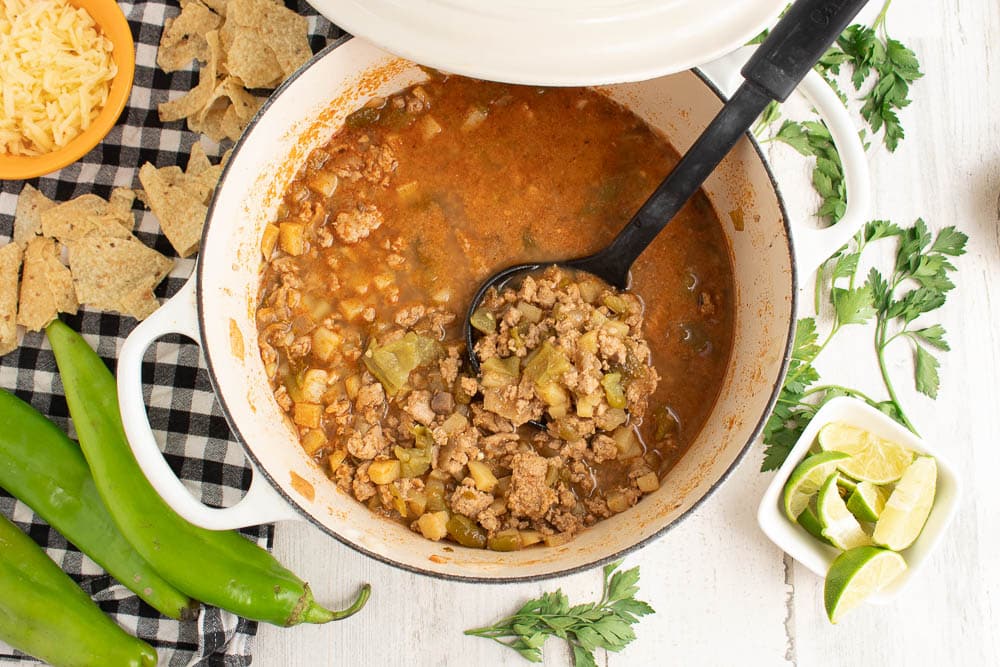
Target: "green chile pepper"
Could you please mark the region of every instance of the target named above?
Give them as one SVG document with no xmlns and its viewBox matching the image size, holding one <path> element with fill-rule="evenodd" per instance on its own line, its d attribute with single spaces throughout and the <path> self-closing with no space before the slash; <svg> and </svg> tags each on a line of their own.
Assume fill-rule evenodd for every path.
<svg viewBox="0 0 1000 667">
<path fill-rule="evenodd" d="M 78 446 L 55 425 L 31 406 L 7 391 L 0 390 L 0 486 L 25 503 L 70 541 L 123 584 L 164 615 L 176 619 L 190 619 L 196 616 L 197 604 L 164 580 L 121 534 L 99 496 L 85 459 Z"/>
<path fill-rule="evenodd" d="M 82 337 L 57 319 L 45 329 L 54 352 L 80 445 L 91 469 L 97 489 L 122 533 L 165 579 L 194 598 L 251 619 L 286 627 L 300 623 L 322 623 L 345 618 L 362 609 L 370 594 L 370 586 L 365 583 L 352 605 L 343 611 L 331 611 L 316 603 L 307 584 L 264 550 L 234 531 L 213 531 L 194 526 L 175 513 L 152 488 L 135 459 L 126 439 L 119 411 L 115 379 L 103 361 Z"/>
<path fill-rule="evenodd" d="M 104 614 L 85 592 L 48 557 L 40 547 L 5 517 L 0 516 L 0 638 L 17 649 L 59 667 L 154 667 L 157 662 L 157 654 L 147 643 L 129 635 Z"/>
</svg>

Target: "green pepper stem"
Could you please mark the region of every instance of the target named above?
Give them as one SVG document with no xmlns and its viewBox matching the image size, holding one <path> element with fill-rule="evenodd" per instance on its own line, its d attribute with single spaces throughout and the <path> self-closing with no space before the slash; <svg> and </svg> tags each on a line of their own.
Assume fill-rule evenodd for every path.
<svg viewBox="0 0 1000 667">
<path fill-rule="evenodd" d="M 371 592 L 371 585 L 366 583 L 361 588 L 355 600 L 350 606 L 343 610 L 339 611 L 332 611 L 325 608 L 320 605 L 313 600 L 311 600 L 302 617 L 303 622 L 318 624 L 344 619 L 353 615 L 362 609 L 369 599 Z"/>
</svg>

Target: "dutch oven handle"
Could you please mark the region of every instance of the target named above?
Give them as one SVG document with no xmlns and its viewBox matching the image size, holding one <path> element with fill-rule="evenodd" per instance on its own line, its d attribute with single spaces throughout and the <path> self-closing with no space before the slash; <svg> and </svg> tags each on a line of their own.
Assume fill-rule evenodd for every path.
<svg viewBox="0 0 1000 667">
<path fill-rule="evenodd" d="M 184 335 L 201 345 L 195 296 L 196 278 L 192 276 L 177 294 L 133 330 L 122 347 L 117 366 L 117 382 L 120 410 L 125 432 L 136 459 L 150 483 L 168 505 L 184 518 L 194 524 L 212 530 L 232 529 L 282 520 L 292 520 L 301 518 L 276 491 L 251 462 L 253 476 L 249 490 L 241 501 L 227 508 L 211 508 L 196 499 L 168 465 L 151 429 L 143 400 L 141 369 L 144 354 L 151 344 L 163 336 L 172 333 Z"/>
<path fill-rule="evenodd" d="M 847 200 L 845 214 L 837 224 L 820 230 L 798 224 L 793 230 L 795 256 L 799 286 L 807 284 L 821 262 L 846 243 L 868 218 L 871 210 L 871 181 L 868 163 L 858 130 L 844 105 L 830 86 L 816 71 L 810 71 L 802 81 L 798 89 L 813 105 L 826 123 L 840 156 L 844 171 Z M 756 47 L 744 47 L 722 58 L 699 67 L 726 95 L 730 95 L 743 81 L 740 70 Z"/>
</svg>

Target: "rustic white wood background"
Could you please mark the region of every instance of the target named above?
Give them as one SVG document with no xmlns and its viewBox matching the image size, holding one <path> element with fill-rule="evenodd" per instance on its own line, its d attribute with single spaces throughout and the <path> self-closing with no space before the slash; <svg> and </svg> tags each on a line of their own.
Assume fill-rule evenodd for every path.
<svg viewBox="0 0 1000 667">
<path fill-rule="evenodd" d="M 895 154 L 873 147 L 871 161 L 875 197 L 872 215 L 908 225 L 920 215 L 934 228 L 955 223 L 971 236 L 970 252 L 959 260 L 958 287 L 940 313 L 954 349 L 943 356 L 941 396 L 934 402 L 911 391 L 909 358 L 900 346 L 891 364 L 910 414 L 923 435 L 941 446 L 957 464 L 966 490 L 956 519 L 920 577 L 890 606 L 861 608 L 833 627 L 823 613 L 822 580 L 782 554 L 757 528 L 754 510 L 771 475 L 757 472 L 763 453 L 759 443 L 728 482 L 680 526 L 625 561 L 642 567 L 641 594 L 658 612 L 637 625 L 638 640 L 619 654 L 599 655 L 599 663 L 610 665 L 1000 665 L 1000 393 L 997 388 L 1000 354 L 1000 5 L 997 0 L 898 0 L 889 12 L 889 31 L 917 52 L 926 75 L 912 91 L 916 102 L 902 113 L 907 137 Z M 515 653 L 487 640 L 462 635 L 464 629 L 486 624 L 513 611 L 527 599 L 559 586 L 575 601 L 599 595 L 599 570 L 538 584 L 496 586 L 449 583 L 396 570 L 353 552 L 307 524 L 279 524 L 276 539 L 276 555 L 312 583 L 320 600 L 336 605 L 347 601 L 360 581 L 372 582 L 375 594 L 365 611 L 348 621 L 320 627 L 260 628 L 254 662 L 263 666 L 365 665 L 375 667 L 398 665 L 444 666 L 528 664 Z M 868 330 L 848 333 L 820 359 L 826 379 L 880 392 Z M 770 145 L 768 151 L 792 215 L 805 217 L 815 209 L 807 162 L 785 147 Z M 547 643 L 545 665 L 570 665 L 570 656 L 556 640 Z"/>
</svg>

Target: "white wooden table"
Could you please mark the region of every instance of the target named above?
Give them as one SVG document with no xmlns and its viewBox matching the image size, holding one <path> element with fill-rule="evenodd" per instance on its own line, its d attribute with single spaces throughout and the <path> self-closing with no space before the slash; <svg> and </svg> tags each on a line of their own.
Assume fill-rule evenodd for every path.
<svg viewBox="0 0 1000 667">
<path fill-rule="evenodd" d="M 915 85 L 915 104 L 902 113 L 908 136 L 894 155 L 875 147 L 871 157 L 875 197 L 874 216 L 909 225 L 920 215 L 934 228 L 954 223 L 971 236 L 969 253 L 959 259 L 958 287 L 939 314 L 955 349 L 943 355 L 941 393 L 936 403 L 911 391 L 909 358 L 901 346 L 891 361 L 905 404 L 921 433 L 951 455 L 966 485 L 958 516 L 921 576 L 890 606 L 861 608 L 833 627 L 823 613 L 822 581 L 769 543 L 756 526 L 755 508 L 771 475 L 758 473 L 763 448 L 758 444 L 729 481 L 679 527 L 627 559 L 626 566 L 642 566 L 641 594 L 658 612 L 637 625 L 638 639 L 622 653 L 598 656 L 609 665 L 1000 665 L 1000 412 L 1000 234 L 1000 2 L 989 0 L 950 2 L 899 0 L 889 13 L 890 32 L 917 52 L 926 76 Z M 336 606 L 349 600 L 360 581 L 372 582 L 375 594 L 365 611 L 348 621 L 319 627 L 260 628 L 254 662 L 264 667 L 310 665 L 525 665 L 522 657 L 492 642 L 462 635 L 464 629 L 491 623 L 543 591 L 560 587 L 574 600 L 590 600 L 600 593 L 599 570 L 544 583 L 500 586 L 451 583 L 403 572 L 358 554 L 308 524 L 279 524 L 276 541 L 276 555 L 313 584 L 318 599 Z M 867 331 L 842 334 L 838 345 L 820 358 L 827 379 L 881 394 Z M 809 164 L 783 146 L 768 149 L 791 214 L 805 217 L 817 207 L 807 183 Z M 570 665 L 570 657 L 559 642 L 548 642 L 545 665 Z"/>
</svg>

